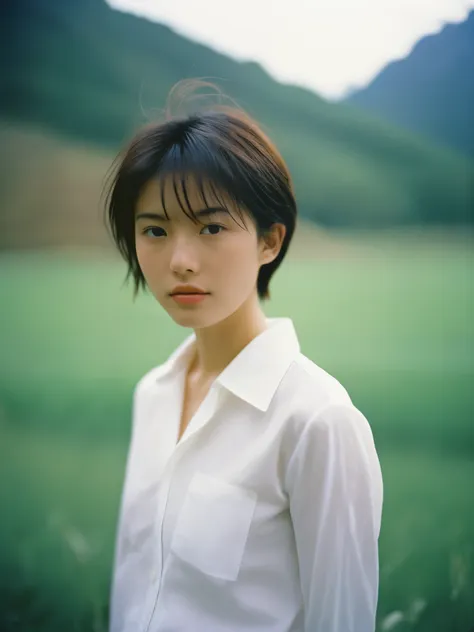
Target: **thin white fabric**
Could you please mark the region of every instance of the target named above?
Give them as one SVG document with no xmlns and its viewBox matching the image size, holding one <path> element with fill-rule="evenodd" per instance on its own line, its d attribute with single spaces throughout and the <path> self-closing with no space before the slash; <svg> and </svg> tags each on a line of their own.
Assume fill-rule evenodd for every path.
<svg viewBox="0 0 474 632">
<path fill-rule="evenodd" d="M 163 364 L 144 375 L 135 389 L 132 432 L 118 527 L 112 588 L 110 632 L 374 632 L 379 578 L 378 547 L 383 495 L 382 476 L 370 426 L 339 381 L 302 354 L 291 319 L 267 319 L 267 329 L 248 344 L 215 380 L 208 394 L 177 443 L 187 366 L 195 338 L 193 333 Z"/>
</svg>

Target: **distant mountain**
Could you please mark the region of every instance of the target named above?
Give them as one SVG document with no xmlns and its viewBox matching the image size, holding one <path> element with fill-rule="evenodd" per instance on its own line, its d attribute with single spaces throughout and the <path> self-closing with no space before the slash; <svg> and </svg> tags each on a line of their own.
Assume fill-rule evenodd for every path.
<svg viewBox="0 0 474 632">
<path fill-rule="evenodd" d="M 164 104 L 169 90 L 178 80 L 188 77 L 211 77 L 223 90 L 260 121 L 281 150 L 293 174 L 300 211 L 304 217 L 328 226 L 386 226 L 411 223 L 462 223 L 471 221 L 473 162 L 344 104 L 328 103 L 310 91 L 276 82 L 258 64 L 237 62 L 207 47 L 184 38 L 165 26 L 113 10 L 102 0 L 4 0 L 0 4 L 0 34 L 3 51 L 0 61 L 0 116 L 19 121 L 35 122 L 68 136 L 117 149 L 146 118 L 144 111 L 153 117 Z M 8 148 L 2 147 L 0 151 L 8 157 Z"/>
<path fill-rule="evenodd" d="M 405 59 L 391 63 L 364 89 L 351 94 L 345 101 L 358 106 L 413 131 L 424 134 L 445 145 L 474 156 L 474 11 L 471 11 L 466 20 L 458 24 L 448 24 L 440 32 L 421 39 Z"/>
</svg>

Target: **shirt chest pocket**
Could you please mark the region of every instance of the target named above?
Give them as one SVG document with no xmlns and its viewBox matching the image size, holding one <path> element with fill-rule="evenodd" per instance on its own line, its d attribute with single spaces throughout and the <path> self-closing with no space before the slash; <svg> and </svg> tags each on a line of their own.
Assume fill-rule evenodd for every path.
<svg viewBox="0 0 474 632">
<path fill-rule="evenodd" d="M 214 577 L 230 581 L 237 579 L 257 500 L 257 494 L 253 491 L 226 482 L 202 473 L 198 472 L 192 479 L 185 496 L 184 501 L 178 516 L 171 542 L 171 550 L 180 558 L 205 573 Z"/>
</svg>

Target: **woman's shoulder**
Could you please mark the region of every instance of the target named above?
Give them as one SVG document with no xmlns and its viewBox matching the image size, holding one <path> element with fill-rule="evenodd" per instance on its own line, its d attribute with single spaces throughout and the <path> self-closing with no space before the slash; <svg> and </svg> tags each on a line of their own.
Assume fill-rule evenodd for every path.
<svg viewBox="0 0 474 632">
<path fill-rule="evenodd" d="M 284 390 L 299 395 L 294 400 L 303 402 L 313 410 L 316 408 L 323 408 L 332 402 L 336 405 L 352 405 L 352 401 L 347 390 L 337 378 L 322 367 L 300 352 L 290 367 L 285 377 L 280 386 L 283 396 L 285 396 Z"/>
<path fill-rule="evenodd" d="M 299 354 L 284 377 L 276 394 L 275 406 L 283 413 L 282 423 L 283 431 L 283 444 L 288 455 L 292 453 L 302 437 L 319 438 L 330 435 L 346 436 L 348 441 L 354 433 L 368 443 L 373 443 L 373 438 L 369 422 L 365 416 L 354 404 L 347 390 L 336 377 L 302 354 Z"/>
<path fill-rule="evenodd" d="M 285 429 L 283 433 L 298 437 L 308 425 L 317 425 L 326 419 L 332 417 L 331 411 L 337 411 L 338 415 L 354 417 L 353 413 L 357 410 L 347 390 L 337 378 L 322 367 L 304 355 L 300 353 L 292 363 L 281 382 L 278 388 L 273 401 L 274 408 Z"/>
<path fill-rule="evenodd" d="M 153 389 L 153 388 L 157 383 L 160 377 L 166 373 L 167 366 L 167 362 L 165 362 L 150 369 L 146 373 L 141 376 L 135 384 L 134 390 L 134 394 L 135 398 L 139 395 L 141 395 Z"/>
<path fill-rule="evenodd" d="M 170 354 L 162 363 L 151 368 L 139 379 L 135 386 L 135 395 L 147 392 L 154 389 L 161 380 L 173 379 L 173 378 L 185 364 L 190 352 L 192 344 L 194 340 L 194 336 L 189 336 L 173 350 Z"/>
</svg>

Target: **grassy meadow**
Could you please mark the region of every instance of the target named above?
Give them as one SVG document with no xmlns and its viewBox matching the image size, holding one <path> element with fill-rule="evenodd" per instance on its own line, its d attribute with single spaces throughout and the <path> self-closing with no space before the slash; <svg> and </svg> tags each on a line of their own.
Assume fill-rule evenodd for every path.
<svg viewBox="0 0 474 632">
<path fill-rule="evenodd" d="M 473 249 L 471 236 L 446 237 L 389 233 L 376 236 L 340 236 L 334 256 L 319 257 L 316 246 L 296 251 L 274 280 L 267 315 L 293 317 L 304 353 L 340 380 L 372 425 L 384 475 L 385 499 L 380 548 L 380 589 L 377 632 L 468 632 L 474 625 L 474 504 L 470 490 L 474 479 L 473 413 L 474 333 Z M 18 253 L 0 255 L 0 508 L 0 629 L 26 632 L 105 631 L 107 620 L 107 606 L 115 529 L 130 426 L 131 393 L 134 385 L 145 371 L 163 361 L 188 332 L 176 327 L 149 295 L 132 302 L 132 288 L 123 286 L 124 270 L 122 262 L 85 252 Z"/>
</svg>

